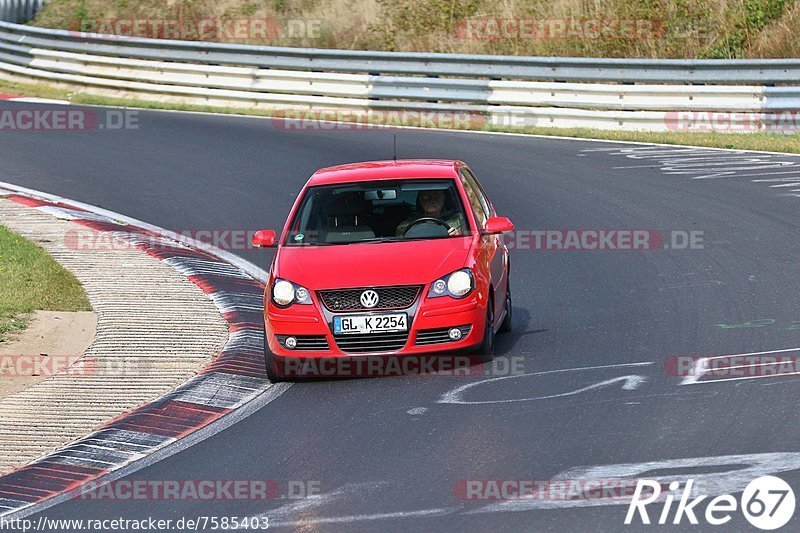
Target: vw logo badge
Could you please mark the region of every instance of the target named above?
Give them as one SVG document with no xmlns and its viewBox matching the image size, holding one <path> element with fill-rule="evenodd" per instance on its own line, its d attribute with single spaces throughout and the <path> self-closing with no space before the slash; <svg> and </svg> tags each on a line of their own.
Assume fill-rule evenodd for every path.
<svg viewBox="0 0 800 533">
<path fill-rule="evenodd" d="M 379 297 L 376 291 L 372 290 L 367 290 L 361 293 L 360 300 L 361 304 L 366 308 L 371 308 L 375 307 L 378 303 Z"/>
</svg>

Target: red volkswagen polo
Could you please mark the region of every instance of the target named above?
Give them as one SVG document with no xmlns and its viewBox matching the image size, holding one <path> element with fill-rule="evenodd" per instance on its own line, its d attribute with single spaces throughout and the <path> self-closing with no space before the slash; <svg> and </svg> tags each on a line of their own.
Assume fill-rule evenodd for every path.
<svg viewBox="0 0 800 533">
<path fill-rule="evenodd" d="M 508 252 L 499 235 L 515 228 L 509 219 L 498 216 L 473 172 L 462 161 L 408 160 L 368 162 L 331 167 L 317 171 L 305 185 L 292 208 L 279 243 L 273 230 L 260 230 L 253 239 L 254 246 L 278 246 L 264 299 L 265 349 L 268 376 L 273 381 L 287 378 L 283 361 L 366 356 L 418 356 L 443 352 L 476 354 L 482 362 L 492 360 L 495 332 L 511 330 L 512 301 L 509 280 L 510 266 Z"/>
</svg>

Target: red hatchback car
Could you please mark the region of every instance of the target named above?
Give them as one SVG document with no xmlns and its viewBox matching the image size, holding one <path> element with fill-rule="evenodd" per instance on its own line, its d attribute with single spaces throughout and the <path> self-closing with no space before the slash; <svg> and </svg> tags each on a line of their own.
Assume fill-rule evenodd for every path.
<svg viewBox="0 0 800 533">
<path fill-rule="evenodd" d="M 493 356 L 495 332 L 511 330 L 510 254 L 499 235 L 515 228 L 509 219 L 498 216 L 473 172 L 461 161 L 407 160 L 367 162 L 320 169 L 310 178 L 295 201 L 279 243 L 273 230 L 260 230 L 253 239 L 254 246 L 278 246 L 264 299 L 265 349 L 268 376 L 273 382 L 287 377 L 283 363 L 288 358 L 295 360 L 373 356 L 418 356 L 445 352 L 473 354 L 488 362 Z"/>
</svg>

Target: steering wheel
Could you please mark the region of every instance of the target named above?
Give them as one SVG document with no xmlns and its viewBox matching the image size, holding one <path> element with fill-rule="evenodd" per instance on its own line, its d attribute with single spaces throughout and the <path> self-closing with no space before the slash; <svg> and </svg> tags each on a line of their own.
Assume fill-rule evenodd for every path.
<svg viewBox="0 0 800 533">
<path fill-rule="evenodd" d="M 408 225 L 403 235 L 404 236 L 410 231 L 412 227 L 424 223 L 436 223 L 444 228 L 449 231 L 451 227 L 447 222 L 439 218 L 433 217 L 421 217 Z"/>
</svg>

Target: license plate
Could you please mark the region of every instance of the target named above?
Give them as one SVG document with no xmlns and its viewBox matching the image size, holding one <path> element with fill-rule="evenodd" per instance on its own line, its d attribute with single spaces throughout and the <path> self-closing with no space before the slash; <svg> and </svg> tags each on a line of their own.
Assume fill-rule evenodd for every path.
<svg viewBox="0 0 800 533">
<path fill-rule="evenodd" d="M 388 332 L 400 332 L 407 331 L 408 327 L 408 318 L 407 314 L 397 314 L 393 315 L 370 315 L 334 316 L 334 334 L 338 335 L 349 334 L 364 334 Z"/>
</svg>

